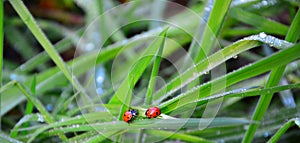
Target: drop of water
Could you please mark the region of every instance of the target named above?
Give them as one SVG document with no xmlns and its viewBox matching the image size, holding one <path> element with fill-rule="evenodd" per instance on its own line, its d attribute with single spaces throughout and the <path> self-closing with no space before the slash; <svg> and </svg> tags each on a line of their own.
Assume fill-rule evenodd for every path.
<svg viewBox="0 0 300 143">
<path fill-rule="evenodd" d="M 39 123 L 40 122 L 44 122 L 44 119 L 42 115 L 41 114 L 37 114 L 38 118 Z"/>
<path fill-rule="evenodd" d="M 267 35 L 263 32 L 262 31 L 259 35 L 261 38 L 265 38 Z"/>
<path fill-rule="evenodd" d="M 92 43 L 88 43 L 87 45 L 86 43 L 86 51 L 90 51 L 94 49 L 95 47 L 96 46 Z"/>
<path fill-rule="evenodd" d="M 269 135 L 269 133 L 267 132 L 266 133 L 265 131 L 264 136 L 266 139 Z"/>
<path fill-rule="evenodd" d="M 207 71 L 203 73 L 206 75 L 209 74 L 209 71 Z"/>
<path fill-rule="evenodd" d="M 237 59 L 238 57 L 238 55 L 236 55 L 232 57 L 234 58 L 232 59 Z"/>
<path fill-rule="evenodd" d="M 128 41 L 129 40 L 125 39 L 124 40 L 123 39 L 121 43 L 123 44 L 121 45 L 125 45 Z"/>
<path fill-rule="evenodd" d="M 53 105 L 51 104 L 47 104 L 46 106 L 46 110 L 50 112 L 53 111 Z"/>
<path fill-rule="evenodd" d="M 244 128 L 244 130 L 248 130 L 249 126 L 250 125 L 246 125 L 242 128 Z"/>
</svg>

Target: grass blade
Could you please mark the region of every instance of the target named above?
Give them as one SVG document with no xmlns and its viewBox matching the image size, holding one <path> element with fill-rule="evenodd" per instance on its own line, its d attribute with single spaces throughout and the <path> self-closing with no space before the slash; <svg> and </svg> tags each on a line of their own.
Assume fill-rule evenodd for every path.
<svg viewBox="0 0 300 143">
<path fill-rule="evenodd" d="M 221 127 L 232 126 L 236 126 L 243 125 L 251 123 L 252 122 L 242 118 L 234 118 L 218 117 L 220 118 L 208 119 L 191 118 L 185 119 L 186 118 L 176 119 L 167 119 L 161 120 L 157 119 L 149 120 L 137 120 L 133 123 L 129 125 L 128 124 L 121 121 L 110 122 L 100 123 L 85 125 L 81 125 L 81 126 L 77 128 L 67 127 L 59 129 L 54 129 L 50 131 L 53 135 L 59 131 L 67 132 L 86 131 L 98 130 L 99 131 L 104 131 L 108 129 L 111 130 L 121 130 L 126 129 L 131 130 L 144 128 L 142 129 L 160 129 L 162 128 L 171 130 L 180 128 L 180 127 L 188 129 L 198 129 L 200 123 L 201 124 L 206 124 L 210 123 L 211 124 L 207 127 L 210 128 Z"/>
<path fill-rule="evenodd" d="M 288 32 L 288 28 L 287 26 L 282 24 L 265 18 L 256 14 L 243 10 L 240 8 L 232 8 L 229 13 L 231 17 L 232 17 L 240 21 L 253 26 L 267 33 L 273 34 L 284 35 Z"/>
<path fill-rule="evenodd" d="M 165 28 L 159 35 L 159 37 L 154 40 L 146 50 L 145 52 L 129 72 L 129 74 L 125 80 L 122 83 L 118 89 L 109 102 L 109 104 L 124 105 L 119 111 L 120 111 L 119 116 L 119 118 L 121 121 L 123 113 L 130 107 L 131 98 L 131 95 L 127 96 L 127 95 L 123 93 L 129 93 L 132 89 L 146 68 L 149 64 L 155 54 L 160 48 L 164 42 L 164 41 L 168 28 Z"/>
<path fill-rule="evenodd" d="M 198 63 L 210 54 L 215 43 L 216 37 L 218 35 L 221 28 L 226 15 L 231 3 L 231 0 L 216 0 L 213 7 L 209 18 L 208 23 L 203 35 L 203 39 L 201 40 L 200 49 L 198 54 L 196 57 L 195 62 Z M 215 40 L 210 40 L 213 39 Z"/>
<path fill-rule="evenodd" d="M 157 91 L 154 95 L 154 99 L 156 103 L 157 104 L 165 98 L 172 94 L 176 91 L 183 87 L 187 84 L 194 80 L 205 73 L 208 72 L 215 67 L 221 64 L 227 60 L 245 51 L 255 47 L 261 44 L 260 42 L 266 43 L 272 45 L 276 46 L 274 47 L 286 48 L 292 45 L 292 44 L 287 42 L 268 35 L 267 36 L 263 33 L 262 33 L 258 35 L 253 35 L 240 40 L 229 46 L 228 46 L 212 55 L 206 59 L 202 61 L 196 65 L 187 70 L 182 74 L 178 76 L 171 81 L 163 87 Z M 166 92 L 167 94 L 164 93 Z"/>
<path fill-rule="evenodd" d="M 279 138 L 291 127 L 295 125 L 295 124 L 299 126 L 297 127 L 300 127 L 300 119 L 298 118 L 293 118 L 295 119 L 291 119 L 287 122 L 268 140 L 268 143 L 271 143 L 278 142 Z"/>
<path fill-rule="evenodd" d="M 33 17 L 29 11 L 25 6 L 23 2 L 19 0 L 12 0 L 8 1 L 10 2 L 19 15 L 23 21 L 28 27 L 31 31 L 35 37 L 37 39 L 44 49 L 49 55 L 54 62 L 59 68 L 74 87 L 76 89 L 79 91 L 81 91 L 87 98 L 87 96 L 84 89 L 81 86 L 77 79 L 73 76 L 72 76 L 71 72 L 67 66 L 57 52 L 53 46 L 39 27 L 35 21 Z"/>
<path fill-rule="evenodd" d="M 146 98 L 145 103 L 146 105 L 150 105 L 152 102 L 152 98 L 153 90 L 155 89 L 156 77 L 158 73 L 160 64 L 163 51 L 165 44 L 165 35 L 163 35 L 164 37 L 162 43 L 161 43 L 159 48 L 157 52 L 156 54 L 155 52 L 154 59 L 154 63 L 152 69 L 151 75 L 149 80 L 148 87 L 146 94 Z"/>
<path fill-rule="evenodd" d="M 29 94 L 21 84 L 17 83 L 16 84 L 16 85 L 19 89 L 27 98 L 30 102 L 32 102 L 33 106 L 34 104 L 35 106 L 39 111 L 40 112 L 47 123 L 52 123 L 54 122 L 51 116 L 47 110 L 46 110 L 42 104 L 37 98 L 32 96 L 32 95 Z M 65 141 L 67 140 L 66 136 L 60 132 L 59 135 L 62 140 Z M 33 139 L 29 140 L 27 141 L 29 142 L 33 141 L 31 140 Z"/>
<path fill-rule="evenodd" d="M 272 93 L 270 94 L 262 95 L 253 114 L 252 119 L 252 120 L 257 121 L 261 121 L 271 101 L 273 95 Z M 296 16 L 293 21 L 291 25 L 288 33 L 286 37 L 286 40 L 292 42 L 296 42 L 297 38 L 298 39 L 300 31 L 300 11 L 298 11 Z M 278 85 L 279 82 L 284 72 L 285 68 L 288 63 L 286 63 L 272 70 L 266 85 L 266 88 Z M 243 142 L 247 142 L 245 143 L 251 142 L 252 139 L 255 133 L 255 132 L 259 125 L 255 124 L 251 124 L 248 129 L 243 140 Z"/>
<path fill-rule="evenodd" d="M 199 142 L 204 143 L 214 143 L 211 141 L 209 141 L 203 138 L 191 135 L 180 133 L 176 133 L 168 131 L 160 130 L 147 130 L 146 133 L 152 135 L 162 137 L 169 137 L 171 139 L 178 139 L 184 141 L 190 142 L 194 142 L 199 143 Z"/>
<path fill-rule="evenodd" d="M 275 67 L 281 66 L 289 63 L 296 59 L 300 58 L 298 52 L 296 52 L 300 50 L 300 44 L 298 44 L 292 47 L 281 51 L 272 55 L 255 63 L 242 68 L 226 75 L 202 85 L 198 86 L 191 90 L 185 93 L 181 94 L 176 97 L 161 104 L 160 105 L 162 112 L 166 113 L 174 110 L 190 102 L 193 102 L 193 98 L 190 98 L 196 96 L 200 99 L 208 96 L 217 92 L 223 88 L 225 87 L 218 86 L 217 82 L 218 83 L 225 80 L 227 85 L 228 86 L 248 78 L 261 74 L 270 70 L 274 68 Z M 210 91 L 210 90 L 213 84 L 215 86 L 214 91 Z M 201 90 L 201 96 L 200 96 L 196 93 L 200 93 Z M 289 57 L 284 56 L 289 54 Z M 240 78 L 235 78 L 238 77 Z M 181 102 L 179 101 L 182 100 Z"/>
</svg>

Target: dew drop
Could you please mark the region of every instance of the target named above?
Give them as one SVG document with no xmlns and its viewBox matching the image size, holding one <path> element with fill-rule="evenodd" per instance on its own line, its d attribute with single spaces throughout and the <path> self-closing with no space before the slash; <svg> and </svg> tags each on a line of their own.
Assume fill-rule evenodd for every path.
<svg viewBox="0 0 300 143">
<path fill-rule="evenodd" d="M 86 51 L 90 51 L 94 49 L 95 47 L 96 46 L 92 43 L 88 43 L 87 45 L 86 43 Z"/>
<path fill-rule="evenodd" d="M 250 125 L 246 125 L 242 128 L 244 128 L 244 130 L 248 130 L 249 126 Z"/>
<path fill-rule="evenodd" d="M 265 38 L 267 35 L 263 32 L 262 31 L 259 35 L 261 38 Z"/>
<path fill-rule="evenodd" d="M 44 119 L 42 115 L 41 114 L 37 114 L 38 118 L 39 123 L 40 122 L 44 122 Z"/>
<path fill-rule="evenodd" d="M 269 133 L 267 132 L 266 133 L 265 131 L 264 136 L 266 139 L 269 135 Z"/>
<path fill-rule="evenodd" d="M 237 59 L 238 57 L 238 55 L 236 55 L 232 57 L 234 58 L 232 59 Z"/>
<path fill-rule="evenodd" d="M 206 75 L 209 74 L 209 71 L 207 71 L 203 73 Z"/>
</svg>

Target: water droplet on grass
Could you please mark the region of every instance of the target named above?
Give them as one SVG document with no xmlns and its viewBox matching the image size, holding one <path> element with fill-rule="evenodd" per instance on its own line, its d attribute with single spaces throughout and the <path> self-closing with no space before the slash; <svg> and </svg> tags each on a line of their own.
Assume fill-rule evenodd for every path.
<svg viewBox="0 0 300 143">
<path fill-rule="evenodd" d="M 261 38 L 265 38 L 267 35 L 263 32 L 262 31 L 259 35 Z"/>
<path fill-rule="evenodd" d="M 42 115 L 41 114 L 37 114 L 38 118 L 39 123 L 40 122 L 44 122 L 44 119 Z"/>
</svg>

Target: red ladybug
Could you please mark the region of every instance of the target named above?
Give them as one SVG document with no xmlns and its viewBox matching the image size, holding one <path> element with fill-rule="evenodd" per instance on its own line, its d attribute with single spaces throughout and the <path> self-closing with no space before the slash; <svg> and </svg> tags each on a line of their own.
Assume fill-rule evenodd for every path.
<svg viewBox="0 0 300 143">
<path fill-rule="evenodd" d="M 145 113 L 146 116 L 150 119 L 151 118 L 155 118 L 161 114 L 161 110 L 157 107 L 151 107 L 150 109 L 149 107 Z"/>
<path fill-rule="evenodd" d="M 132 109 L 127 110 L 123 115 L 123 118 L 124 122 L 130 123 L 138 114 L 138 110 Z"/>
</svg>

